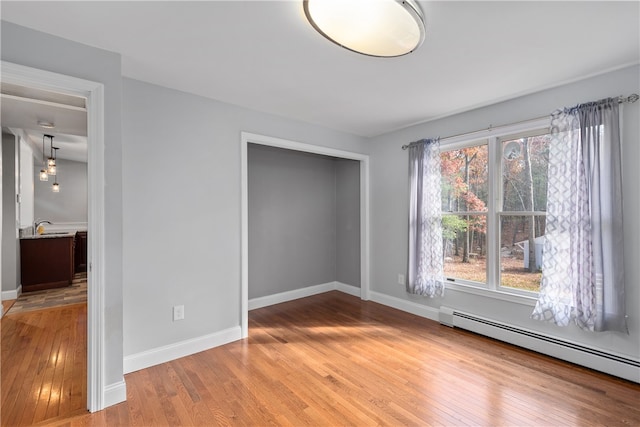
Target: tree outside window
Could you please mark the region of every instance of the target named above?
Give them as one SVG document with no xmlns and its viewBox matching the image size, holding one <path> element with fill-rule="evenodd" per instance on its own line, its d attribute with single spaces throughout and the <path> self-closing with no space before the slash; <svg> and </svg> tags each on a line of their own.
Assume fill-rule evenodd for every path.
<svg viewBox="0 0 640 427">
<path fill-rule="evenodd" d="M 539 132 L 531 132 L 527 134 L 472 142 L 461 148 L 447 150 L 445 144 L 441 151 L 442 213 L 444 273 L 448 281 L 473 284 L 506 290 L 513 289 L 537 292 L 540 284 L 546 208 L 549 134 Z M 488 278 L 488 265 L 496 264 L 494 277 Z M 500 160 L 490 161 L 491 152 Z M 498 201 L 491 206 L 489 199 Z M 490 239 L 498 243 L 489 244 Z"/>
</svg>

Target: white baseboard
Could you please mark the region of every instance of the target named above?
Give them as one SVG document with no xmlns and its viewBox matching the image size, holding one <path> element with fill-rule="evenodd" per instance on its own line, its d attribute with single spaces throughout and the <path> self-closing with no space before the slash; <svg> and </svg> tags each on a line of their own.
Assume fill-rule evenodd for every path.
<svg viewBox="0 0 640 427">
<path fill-rule="evenodd" d="M 371 291 L 370 300 L 390 307 L 432 320 L 438 321 L 439 315 L 439 310 L 431 307 L 420 304 L 384 294 L 373 291 Z"/>
<path fill-rule="evenodd" d="M 241 330 L 240 326 L 235 326 L 215 333 L 187 340 L 145 351 L 124 357 L 124 374 L 129 373 L 187 356 L 235 341 L 241 339 Z"/>
<path fill-rule="evenodd" d="M 335 284 L 335 289 L 342 292 L 353 296 L 360 297 L 361 297 L 361 288 L 359 287 L 354 286 L 342 283 L 343 282 L 334 282 Z"/>
<path fill-rule="evenodd" d="M 328 282 L 330 283 L 321 284 L 293 290 L 267 296 L 250 299 L 248 302 L 248 309 L 252 310 L 289 301 L 314 295 L 330 291 L 336 289 L 336 282 Z"/>
<path fill-rule="evenodd" d="M 2 291 L 0 297 L 2 301 L 7 300 L 12 300 L 16 299 L 21 295 L 22 291 L 22 285 L 20 285 L 16 290 L 6 291 Z"/>
<path fill-rule="evenodd" d="M 122 380 L 116 383 L 110 384 L 104 387 L 104 397 L 103 401 L 104 405 L 104 408 L 126 401 L 126 384 L 123 378 Z"/>
<path fill-rule="evenodd" d="M 359 298 L 361 295 L 361 288 L 339 282 L 329 282 L 323 284 L 315 285 L 303 288 L 267 296 L 250 299 L 248 303 L 249 310 L 252 310 L 294 300 L 327 292 L 334 290 L 337 290 Z"/>
</svg>

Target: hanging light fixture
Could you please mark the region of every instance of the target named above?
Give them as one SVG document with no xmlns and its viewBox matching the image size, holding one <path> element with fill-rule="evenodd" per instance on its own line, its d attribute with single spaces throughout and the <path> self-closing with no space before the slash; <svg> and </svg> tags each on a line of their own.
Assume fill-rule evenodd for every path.
<svg viewBox="0 0 640 427">
<path fill-rule="evenodd" d="M 41 169 L 39 177 L 40 177 L 40 181 L 48 181 L 47 164 L 46 165 L 45 154 L 45 136 L 47 135 L 43 135 L 42 146 L 42 156 L 43 168 Z"/>
<path fill-rule="evenodd" d="M 378 57 L 396 57 L 411 53 L 423 43 L 425 36 L 425 27 L 423 15 L 417 3 L 412 0 L 303 0 L 305 14 L 310 23 L 318 32 L 331 41 L 349 50 L 366 55 Z"/>
<path fill-rule="evenodd" d="M 48 181 L 49 174 L 54 177 L 54 182 L 52 187 L 52 191 L 56 193 L 60 192 L 60 186 L 57 180 L 58 169 L 56 164 L 57 154 L 58 147 L 53 147 L 53 140 L 54 136 L 45 134 L 43 135 L 42 150 L 43 167 L 40 172 L 40 181 Z M 45 138 L 49 138 L 50 146 L 50 155 L 45 161 Z"/>
<path fill-rule="evenodd" d="M 50 175 L 56 175 L 56 161 L 55 159 L 53 150 L 54 150 L 53 144 L 53 140 L 54 136 L 50 135 L 44 135 L 44 136 L 49 138 L 50 140 L 50 156 L 47 160 L 47 174 Z"/>
<path fill-rule="evenodd" d="M 54 166 L 53 166 L 56 173 L 54 173 L 54 182 L 52 187 L 52 191 L 57 194 L 60 190 L 60 187 L 58 182 L 57 181 L 57 170 L 55 170 L 56 166 L 55 165 L 56 155 L 59 148 L 57 147 L 51 147 L 54 152 L 53 156 L 54 162 Z"/>
</svg>

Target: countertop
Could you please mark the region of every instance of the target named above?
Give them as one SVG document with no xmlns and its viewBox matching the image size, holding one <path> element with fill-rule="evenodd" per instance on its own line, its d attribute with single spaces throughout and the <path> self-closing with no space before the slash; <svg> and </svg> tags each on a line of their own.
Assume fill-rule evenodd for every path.
<svg viewBox="0 0 640 427">
<path fill-rule="evenodd" d="M 62 232 L 46 232 L 42 234 L 38 235 L 33 235 L 23 236 L 20 238 L 21 240 L 38 239 L 54 238 L 69 237 L 74 237 L 76 233 L 75 231 L 66 231 Z"/>
</svg>

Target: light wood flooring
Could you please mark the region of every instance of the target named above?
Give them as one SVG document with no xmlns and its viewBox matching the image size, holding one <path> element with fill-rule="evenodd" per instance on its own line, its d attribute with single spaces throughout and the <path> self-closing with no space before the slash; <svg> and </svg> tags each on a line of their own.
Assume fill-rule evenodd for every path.
<svg viewBox="0 0 640 427">
<path fill-rule="evenodd" d="M 162 426 L 269 425 L 300 426 L 375 425 L 572 426 L 640 426 L 640 385 L 599 373 L 467 332 L 442 326 L 434 322 L 335 291 L 256 310 L 250 312 L 250 338 L 126 375 L 127 401 L 97 413 L 54 419 L 47 425 L 64 426 Z M 3 425 L 7 425 L 4 417 L 5 369 L 3 365 Z M 17 376 L 12 368 L 6 374 Z M 29 361 L 19 366 L 33 366 Z"/>
<path fill-rule="evenodd" d="M 5 315 L 1 321 L 1 394 L 0 426 L 27 426 L 36 424 L 44 420 L 62 416 L 69 416 L 80 413 L 86 413 L 87 325 L 87 303 L 76 304 Z"/>
</svg>

